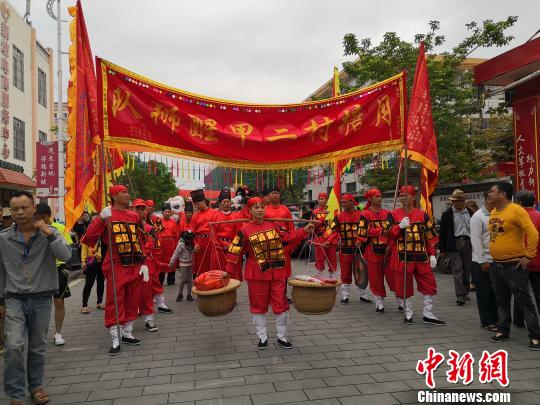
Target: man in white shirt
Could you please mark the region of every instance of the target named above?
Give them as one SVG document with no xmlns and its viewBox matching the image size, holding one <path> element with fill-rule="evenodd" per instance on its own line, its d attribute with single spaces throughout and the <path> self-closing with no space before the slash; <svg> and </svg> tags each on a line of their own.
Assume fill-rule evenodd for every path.
<svg viewBox="0 0 540 405">
<path fill-rule="evenodd" d="M 496 326 L 498 319 L 496 300 L 491 281 L 491 277 L 490 273 L 493 260 L 489 250 L 490 237 L 488 225 L 490 214 L 494 207 L 487 191 L 485 194 L 485 205 L 474 214 L 470 221 L 470 231 L 472 247 L 473 273 L 473 277 L 476 287 L 476 293 L 479 316 L 483 328 L 493 332 L 498 331 Z"/>
</svg>

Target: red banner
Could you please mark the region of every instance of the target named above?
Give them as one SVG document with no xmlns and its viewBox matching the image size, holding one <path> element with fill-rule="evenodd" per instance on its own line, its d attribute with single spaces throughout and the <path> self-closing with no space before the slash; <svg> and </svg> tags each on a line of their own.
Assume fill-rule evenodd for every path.
<svg viewBox="0 0 540 405">
<path fill-rule="evenodd" d="M 513 104 L 514 121 L 515 131 L 515 145 L 517 180 L 517 190 L 529 190 L 534 192 L 537 202 L 540 195 L 539 162 L 539 155 L 540 155 L 538 135 L 538 106 L 540 103 L 540 99 L 536 98 L 531 98 Z"/>
<path fill-rule="evenodd" d="M 58 189 L 59 185 L 58 180 L 58 142 L 36 142 L 36 181 L 38 193 L 38 196 L 58 196 Z"/>
<path fill-rule="evenodd" d="M 344 159 L 364 154 L 402 148 L 404 132 L 405 76 L 401 74 L 364 89 L 335 98 L 299 104 L 277 105 L 248 104 L 206 98 L 179 90 L 154 82 L 104 60 L 97 58 L 98 96 L 101 101 L 99 114 L 100 130 L 107 145 L 130 151 L 152 151 L 217 162 L 225 166 L 244 168 L 279 169 L 307 166 Z"/>
</svg>

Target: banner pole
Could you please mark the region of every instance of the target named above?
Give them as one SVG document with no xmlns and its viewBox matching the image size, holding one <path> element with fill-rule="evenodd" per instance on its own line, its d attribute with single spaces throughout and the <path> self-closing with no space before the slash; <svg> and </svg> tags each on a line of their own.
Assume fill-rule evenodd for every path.
<svg viewBox="0 0 540 405">
<path fill-rule="evenodd" d="M 118 310 L 117 293 L 115 279 L 114 260 L 112 241 L 112 237 L 110 224 L 110 220 L 108 217 L 105 221 L 107 230 L 109 252 L 110 258 L 112 279 L 113 295 L 114 299 L 115 315 L 116 325 L 119 342 L 120 343 L 121 338 L 121 334 L 119 320 Z M 105 152 L 105 145 L 102 139 L 100 150 L 101 154 L 102 166 L 101 164 L 102 171 L 104 191 L 104 198 L 107 199 L 107 184 Z M 104 206 L 106 205 L 106 201 L 104 201 Z"/>
<path fill-rule="evenodd" d="M 407 289 L 407 264 L 408 236 L 407 227 L 404 230 L 404 275 L 403 308 L 405 320 L 407 317 L 406 311 L 407 299 L 406 293 Z M 408 152 L 407 145 L 405 142 L 404 147 L 405 156 L 404 159 L 404 182 L 406 189 L 408 185 Z M 409 215 L 407 201 L 404 205 L 405 216 Z M 406 193 L 408 202 L 409 193 Z"/>
<path fill-rule="evenodd" d="M 403 164 L 403 159 L 400 154 L 398 171 L 395 190 L 394 196 L 393 209 L 394 210 L 396 209 L 398 192 L 400 182 L 401 172 Z"/>
</svg>

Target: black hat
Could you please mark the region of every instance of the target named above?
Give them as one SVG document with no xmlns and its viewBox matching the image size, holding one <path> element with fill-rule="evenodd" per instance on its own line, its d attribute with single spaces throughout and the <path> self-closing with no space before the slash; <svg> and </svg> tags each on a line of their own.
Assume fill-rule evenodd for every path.
<svg viewBox="0 0 540 405">
<path fill-rule="evenodd" d="M 197 189 L 190 192 L 190 193 L 193 203 L 197 203 L 200 202 L 205 201 L 204 189 Z"/>
<path fill-rule="evenodd" d="M 164 203 L 162 206 L 162 211 L 169 210 L 171 210 L 171 204 L 169 203 Z"/>
<path fill-rule="evenodd" d="M 226 199 L 231 200 L 231 192 L 229 188 L 225 188 L 221 190 L 218 198 L 218 202 L 220 202 Z"/>
<path fill-rule="evenodd" d="M 194 208 L 193 210 L 193 203 L 191 201 L 187 201 L 185 204 L 184 211 L 187 212 L 193 212 Z"/>
<path fill-rule="evenodd" d="M 275 192 L 280 192 L 280 189 L 276 186 L 271 186 L 269 187 L 265 187 L 267 188 L 263 189 L 263 195 L 265 196 L 271 193 L 272 192 L 277 191 Z"/>
</svg>

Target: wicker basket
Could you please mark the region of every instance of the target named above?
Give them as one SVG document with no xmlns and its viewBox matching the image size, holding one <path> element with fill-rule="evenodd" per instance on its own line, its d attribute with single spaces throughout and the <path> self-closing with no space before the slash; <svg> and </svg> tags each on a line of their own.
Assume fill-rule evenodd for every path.
<svg viewBox="0 0 540 405">
<path fill-rule="evenodd" d="M 322 284 L 294 279 L 288 279 L 288 283 L 292 288 L 292 298 L 294 302 L 294 307 L 299 313 L 309 315 L 320 315 L 330 313 L 335 303 L 337 290 L 340 284 L 339 280 L 335 285 Z"/>
<path fill-rule="evenodd" d="M 192 288 L 192 293 L 197 296 L 197 303 L 199 311 L 204 315 L 210 317 L 217 317 L 229 314 L 235 307 L 237 299 L 237 294 L 236 290 L 240 287 L 240 281 L 231 278 L 229 284 L 225 287 L 219 289 L 207 291 L 200 291 L 195 287 Z"/>
</svg>

